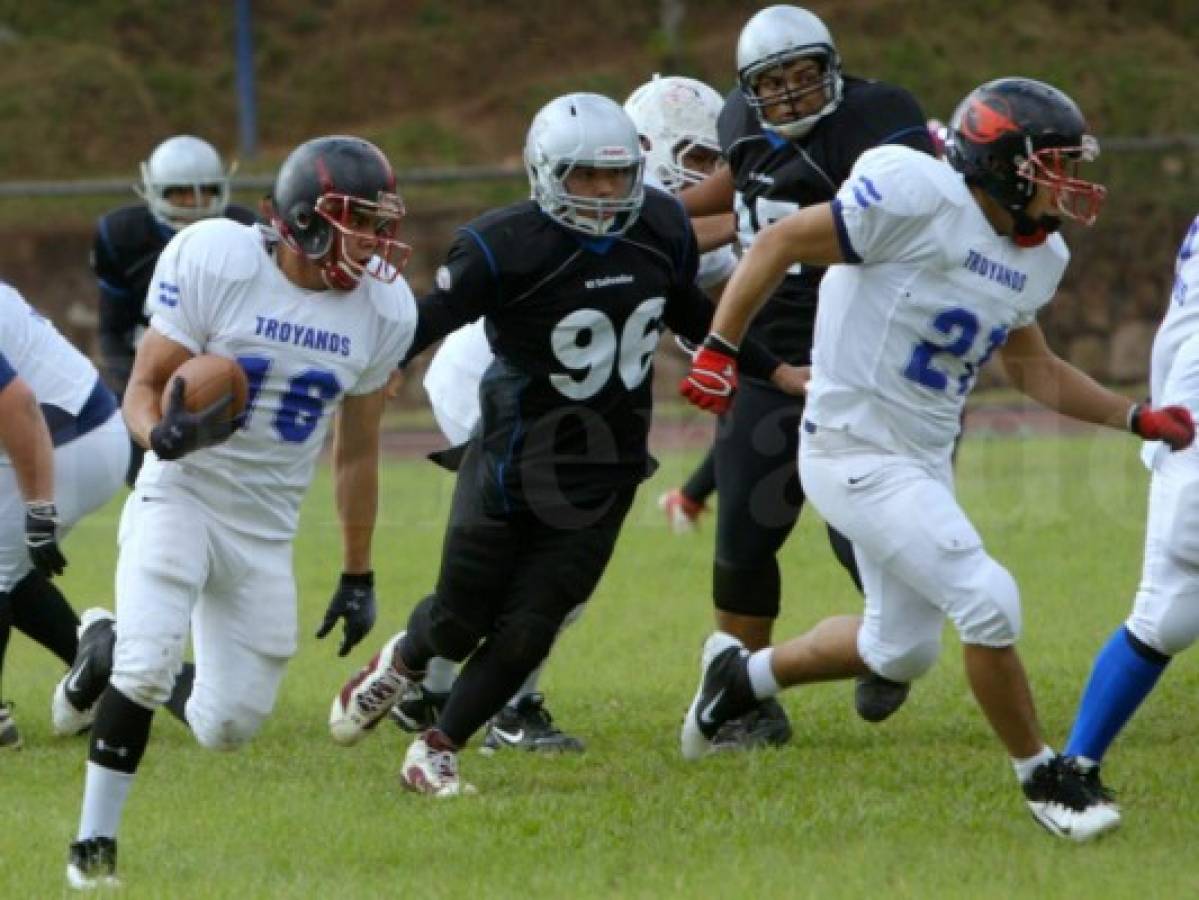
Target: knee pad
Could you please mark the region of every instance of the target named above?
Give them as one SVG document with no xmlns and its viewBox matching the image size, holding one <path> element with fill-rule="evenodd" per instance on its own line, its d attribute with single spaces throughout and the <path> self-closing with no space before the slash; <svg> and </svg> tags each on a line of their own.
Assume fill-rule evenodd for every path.
<svg viewBox="0 0 1199 900">
<path fill-rule="evenodd" d="M 503 624 L 493 639 L 497 660 L 506 668 L 523 671 L 531 671 L 546 659 L 562 625 L 560 621 L 543 615 L 517 612 L 510 620 Z"/>
<path fill-rule="evenodd" d="M 236 705 L 226 710 L 214 710 L 194 695 L 186 705 L 186 719 L 198 743 L 206 749 L 226 752 L 238 750 L 252 739 L 261 727 L 265 717 L 241 705 Z"/>
<path fill-rule="evenodd" d="M 935 665 L 941 651 L 941 643 L 939 639 L 920 642 L 894 651 L 874 652 L 866 662 L 873 672 L 888 680 L 904 684 L 912 682 L 925 674 Z"/>
<path fill-rule="evenodd" d="M 752 568 L 731 566 L 718 560 L 713 565 L 713 595 L 716 608 L 721 611 L 733 614 L 776 619 L 780 611 L 781 584 L 777 559 L 772 556 Z"/>
<path fill-rule="evenodd" d="M 114 661 L 109 683 L 136 704 L 152 710 L 165 703 L 170 696 L 183 662 L 171 655 L 164 656 L 161 648 L 141 642 L 122 641 L 118 632 L 117 644 L 114 650 Z"/>
<path fill-rule="evenodd" d="M 474 623 L 467 621 L 449 608 L 434 594 L 427 597 L 413 610 L 410 630 L 424 634 L 435 655 L 460 663 L 475 650 L 484 635 L 483 629 Z"/>
<path fill-rule="evenodd" d="M 955 563 L 963 577 L 947 579 L 946 589 L 950 594 L 945 608 L 948 616 L 954 622 L 963 643 L 992 647 L 1005 647 L 1016 643 L 1021 631 L 1022 619 L 1018 587 L 1014 579 L 1006 569 L 984 554 L 980 562 L 979 556 L 973 554 Z"/>
<path fill-rule="evenodd" d="M 1193 596 L 1185 597 L 1175 595 L 1165 607 L 1154 615 L 1147 615 L 1137 608 L 1127 623 L 1128 632 L 1137 640 L 1151 650 L 1170 658 L 1189 648 L 1199 637 L 1199 599 Z"/>
</svg>

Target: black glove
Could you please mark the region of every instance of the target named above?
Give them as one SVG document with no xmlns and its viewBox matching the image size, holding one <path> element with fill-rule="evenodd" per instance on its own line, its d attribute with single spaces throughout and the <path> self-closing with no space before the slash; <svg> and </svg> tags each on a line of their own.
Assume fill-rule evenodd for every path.
<svg viewBox="0 0 1199 900">
<path fill-rule="evenodd" d="M 197 413 L 188 412 L 184 404 L 185 380 L 175 375 L 168 405 L 159 423 L 150 432 L 150 447 L 161 460 L 176 460 L 193 451 L 220 443 L 228 438 L 237 428 L 236 420 L 228 414 L 234 397 L 229 393 Z"/>
<path fill-rule="evenodd" d="M 58 523 L 58 516 L 55 504 L 50 502 L 33 501 L 26 504 L 25 529 L 25 543 L 35 569 L 45 577 L 62 574 L 66 566 L 67 562 L 58 545 L 56 532 Z"/>
<path fill-rule="evenodd" d="M 344 618 L 343 640 L 337 654 L 343 657 L 372 630 L 376 619 L 376 603 L 373 585 L 373 571 L 362 574 L 342 574 L 337 588 L 329 604 L 316 637 L 321 640 L 331 631 L 339 618 Z"/>
</svg>

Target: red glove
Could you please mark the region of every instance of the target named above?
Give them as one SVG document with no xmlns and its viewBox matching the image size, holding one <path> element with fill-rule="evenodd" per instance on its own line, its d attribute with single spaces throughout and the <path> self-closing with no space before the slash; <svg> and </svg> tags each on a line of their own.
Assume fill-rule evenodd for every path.
<svg viewBox="0 0 1199 900">
<path fill-rule="evenodd" d="M 723 414 L 729 407 L 737 387 L 737 348 L 715 333 L 710 333 L 693 357 L 690 373 L 681 380 L 679 387 L 680 393 L 693 405 L 717 414 Z"/>
<path fill-rule="evenodd" d="M 1184 406 L 1174 405 L 1156 409 L 1144 404 L 1136 404 L 1129 413 L 1129 427 L 1132 432 L 1147 440 L 1159 440 L 1165 442 L 1175 452 L 1191 445 L 1195 437 L 1195 425 L 1190 411 Z"/>
</svg>

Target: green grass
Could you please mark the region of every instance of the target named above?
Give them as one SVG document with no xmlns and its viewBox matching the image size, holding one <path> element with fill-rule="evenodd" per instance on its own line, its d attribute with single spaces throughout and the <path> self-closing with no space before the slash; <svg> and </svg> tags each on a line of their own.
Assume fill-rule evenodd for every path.
<svg viewBox="0 0 1199 900">
<path fill-rule="evenodd" d="M 942 661 L 917 687 L 902 714 L 880 728 L 856 720 L 845 683 L 795 690 L 783 698 L 796 726 L 796 741 L 785 750 L 685 764 L 677 752 L 677 727 L 696 682 L 699 643 L 710 627 L 711 522 L 698 536 L 675 538 L 663 529 L 653 498 L 685 473 L 691 457 L 670 457 L 638 497 L 611 567 L 583 621 L 565 635 L 544 682 L 559 722 L 588 741 L 588 753 L 574 759 L 464 753 L 464 775 L 479 786 L 481 796 L 440 803 L 403 794 L 395 775 L 406 741 L 390 726 L 353 751 L 334 747 L 324 730 L 328 704 L 341 681 L 395 629 L 433 581 L 452 482 L 424 462 L 389 464 L 376 554 L 381 608 L 377 629 L 349 663 L 312 637 L 338 570 L 338 538 L 326 476 L 308 499 L 297 553 L 303 637 L 274 715 L 251 747 L 227 758 L 200 749 L 176 722 L 161 715 L 128 807 L 120 839 L 127 897 L 517 897 L 995 897 L 1195 896 L 1199 879 L 1188 865 L 1195 828 L 1194 701 L 1199 678 L 1189 657 L 1180 659 L 1109 760 L 1107 773 L 1126 807 L 1123 831 L 1083 848 L 1054 841 L 1036 827 L 1022 805 L 1010 766 L 967 694 L 954 635 L 947 631 Z M 1049 738 L 1060 745 L 1095 650 L 1124 615 L 1138 577 L 1146 476 L 1130 439 L 1094 437 L 967 441 L 959 461 L 960 495 L 994 554 L 1021 583 L 1025 614 L 1024 655 Z M 6 824 L 0 832 L 0 897 L 45 897 L 60 893 L 66 846 L 76 828 L 85 749 L 83 739 L 57 741 L 48 736 L 46 706 L 60 667 L 18 635 L 10 649 L 5 684 L 27 741 L 24 753 L 0 755 Z M 856 610 L 860 603 L 828 552 L 817 519 L 807 515 L 783 554 L 785 598 L 779 636 L 793 635 L 827 613 Z M 81 527 L 67 544 L 72 566 L 62 585 L 77 605 L 110 604 L 116 503 Z"/>
</svg>

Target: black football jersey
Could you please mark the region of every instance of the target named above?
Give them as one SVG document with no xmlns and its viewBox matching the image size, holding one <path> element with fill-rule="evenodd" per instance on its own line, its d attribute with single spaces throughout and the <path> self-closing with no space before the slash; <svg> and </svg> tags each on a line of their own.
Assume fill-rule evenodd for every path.
<svg viewBox="0 0 1199 900">
<path fill-rule="evenodd" d="M 907 91 L 889 84 L 846 76 L 841 103 L 802 139 L 790 140 L 763 129 L 755 111 L 750 108 L 739 88 L 729 93 L 718 120 L 718 136 L 736 186 L 735 209 L 739 244 L 746 249 L 760 230 L 801 208 L 832 200 L 862 151 L 885 143 L 901 143 L 932 154 L 934 150 L 920 105 Z M 785 361 L 798 365 L 809 364 L 819 282 L 825 269 L 795 264 L 751 325 L 750 333 Z"/>
<path fill-rule="evenodd" d="M 159 255 L 176 232 L 157 220 L 144 203 L 119 208 L 99 218 L 94 236 L 91 265 L 99 283 L 99 335 L 106 372 L 111 387 L 122 393 L 133 357 L 135 328 L 149 324 L 144 310 L 147 291 Z M 224 216 L 244 224 L 252 224 L 258 220 L 249 208 L 230 203 Z"/>
<path fill-rule="evenodd" d="M 486 508 L 493 516 L 602 502 L 616 488 L 639 482 L 653 470 L 646 444 L 652 405 L 652 361 L 664 325 L 695 342 L 705 338 L 713 311 L 712 303 L 695 284 L 698 256 L 695 238 L 681 204 L 669 195 L 649 188 L 638 220 L 623 235 L 591 239 L 560 226 L 530 200 L 495 210 L 461 228 L 435 280 L 435 290 L 418 301 L 419 319 L 410 358 L 452 331 L 482 316 L 495 358 L 479 384 L 481 414 L 477 472 L 461 471 L 459 477 L 479 477 Z M 751 348 L 742 354 L 742 366 L 766 376 L 778 361 Z"/>
</svg>

